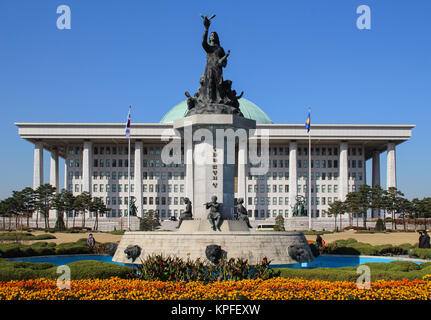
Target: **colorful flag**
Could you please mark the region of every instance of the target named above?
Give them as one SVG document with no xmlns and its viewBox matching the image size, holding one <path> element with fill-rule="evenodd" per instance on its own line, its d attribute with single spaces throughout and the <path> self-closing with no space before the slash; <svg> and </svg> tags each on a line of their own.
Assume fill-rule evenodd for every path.
<svg viewBox="0 0 431 320">
<path fill-rule="evenodd" d="M 307 134 L 310 130 L 310 120 L 311 122 L 310 118 L 311 120 L 310 111 L 308 114 L 308 117 L 305 124 L 305 128 L 307 129 Z"/>
<path fill-rule="evenodd" d="M 125 133 L 126 137 L 130 137 L 130 133 L 131 117 L 131 107 L 129 107 L 129 110 L 127 120 L 126 126 L 125 130 L 126 129 Z"/>
</svg>

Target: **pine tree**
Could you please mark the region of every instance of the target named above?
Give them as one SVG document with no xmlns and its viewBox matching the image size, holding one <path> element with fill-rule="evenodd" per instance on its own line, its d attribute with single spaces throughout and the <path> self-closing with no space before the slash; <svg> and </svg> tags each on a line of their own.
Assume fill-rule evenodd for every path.
<svg viewBox="0 0 431 320">
<path fill-rule="evenodd" d="M 142 231 L 153 231 L 161 226 L 160 221 L 158 216 L 155 212 L 154 210 L 149 210 L 145 212 L 140 220 L 139 230 Z"/>
<path fill-rule="evenodd" d="M 282 215 L 278 215 L 275 219 L 275 222 L 274 231 L 285 231 L 284 221 L 284 217 Z"/>
</svg>

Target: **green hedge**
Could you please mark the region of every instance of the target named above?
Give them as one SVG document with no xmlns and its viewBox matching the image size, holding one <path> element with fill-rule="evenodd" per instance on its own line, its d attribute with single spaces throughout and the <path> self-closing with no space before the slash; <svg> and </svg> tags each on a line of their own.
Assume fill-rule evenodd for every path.
<svg viewBox="0 0 431 320">
<path fill-rule="evenodd" d="M 86 241 L 88 241 L 84 238 L 77 240 L 76 242 L 64 243 L 57 245 L 56 250 L 56 254 L 60 255 L 73 254 L 89 254 L 94 253 L 93 249 L 87 246 Z"/>
<path fill-rule="evenodd" d="M 90 254 L 95 252 L 92 248 L 88 247 L 86 243 L 86 239 L 81 239 L 77 241 L 69 243 L 64 243 L 57 245 L 55 243 L 41 242 L 36 242 L 30 245 L 26 245 L 17 243 L 0 244 L 0 251 L 1 257 L 6 258 L 49 255 L 56 255 L 79 254 Z M 105 244 L 98 244 L 96 248 L 103 248 Z M 104 253 L 102 251 L 98 253 Z"/>
<path fill-rule="evenodd" d="M 371 271 L 371 281 L 382 280 L 422 279 L 422 277 L 428 274 L 431 274 L 431 262 L 418 264 L 408 261 L 395 261 L 387 263 L 369 263 L 363 264 L 370 267 Z M 360 274 L 356 272 L 357 267 L 342 267 L 340 268 L 328 268 L 300 269 L 278 268 L 276 269 L 281 272 L 281 276 L 288 278 L 300 278 L 308 280 L 341 281 L 346 281 L 355 282 L 359 278 Z"/>
<path fill-rule="evenodd" d="M 91 278 L 104 279 L 114 277 L 126 278 L 132 275 L 133 271 L 133 268 L 121 265 L 100 261 L 92 261 L 76 261 L 68 264 L 71 270 L 71 275 L 72 279 L 86 279 Z"/>
<path fill-rule="evenodd" d="M 57 273 L 57 265 L 50 263 L 15 262 L 10 262 L 0 259 L 0 281 L 20 280 L 41 278 L 56 279 L 61 275 Z M 132 273 L 133 269 L 129 267 L 100 261 L 78 261 L 67 264 L 71 270 L 71 280 L 82 279 L 96 278 L 100 279 L 114 277 L 126 278 Z"/>
<path fill-rule="evenodd" d="M 417 248 L 418 247 L 414 248 L 413 248 L 409 254 L 410 257 L 413 257 L 421 259 L 425 259 L 430 260 L 431 258 L 431 249 Z"/>
<path fill-rule="evenodd" d="M 367 243 L 361 243 L 354 239 L 350 238 L 345 240 L 338 240 L 328 244 L 324 246 L 322 253 L 327 254 L 362 255 L 373 255 L 377 256 L 396 255 L 405 255 L 409 254 L 409 250 L 413 249 L 415 246 L 407 243 L 395 246 L 389 245 L 380 245 L 374 246 Z"/>
<path fill-rule="evenodd" d="M 0 240 L 5 241 L 11 241 L 20 240 L 20 241 L 24 240 L 28 241 L 35 240 L 39 240 L 56 239 L 56 237 L 50 234 L 40 234 L 36 236 L 28 232 L 2 232 L 4 233 L 0 233 Z"/>
</svg>

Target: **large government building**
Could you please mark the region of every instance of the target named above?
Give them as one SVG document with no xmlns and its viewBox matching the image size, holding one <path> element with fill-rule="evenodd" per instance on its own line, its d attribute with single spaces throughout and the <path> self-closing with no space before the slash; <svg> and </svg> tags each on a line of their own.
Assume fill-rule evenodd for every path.
<svg viewBox="0 0 431 320">
<path fill-rule="evenodd" d="M 245 199 L 244 204 L 254 225 L 261 220 L 271 220 L 279 214 L 284 215 L 288 229 L 304 230 L 308 228 L 308 218 L 292 216 L 292 210 L 297 195 L 302 195 L 308 199 L 308 154 L 311 153 L 311 201 L 313 229 L 333 228 L 333 218 L 327 217 L 326 210 L 331 202 L 344 199 L 347 193 L 355 190 L 364 183 L 397 187 L 396 158 L 396 146 L 409 139 L 414 125 L 350 124 L 312 124 L 312 146 L 308 149 L 308 135 L 304 124 L 286 124 L 274 123 L 257 105 L 241 97 L 240 109 L 245 117 L 256 121 L 256 130 L 267 130 L 269 141 L 269 171 L 264 175 L 253 175 L 249 173 L 250 166 L 235 165 L 235 197 Z M 99 227 L 106 230 L 124 228 L 128 209 L 128 192 L 136 199 L 137 217 L 149 210 L 155 210 L 161 219 L 165 220 L 172 216 L 178 217 L 184 208 L 184 198 L 193 195 L 193 180 L 189 178 L 194 169 L 193 162 L 185 161 L 187 150 L 181 149 L 182 159 L 181 164 L 165 164 L 162 160 L 162 149 L 169 142 L 164 138 L 167 131 L 174 135 L 173 121 L 184 117 L 187 112 L 187 102 L 183 101 L 171 109 L 159 123 L 133 123 L 131 127 L 131 156 L 128 162 L 128 139 L 125 135 L 125 123 L 16 123 L 20 137 L 34 144 L 34 160 L 33 189 L 44 183 L 44 150 L 50 152 L 50 164 L 49 181 L 59 191 L 64 188 L 76 194 L 87 191 L 94 197 L 101 197 L 111 210 L 106 217 L 100 218 Z M 380 180 L 380 153 L 386 154 L 386 183 Z M 64 158 L 64 185 L 59 184 L 59 157 Z M 372 181 L 366 181 L 366 160 L 372 161 Z M 133 216 L 133 228 L 137 227 L 137 219 Z M 129 191 L 128 178 L 129 165 L 131 182 Z M 89 226 L 91 226 L 91 213 L 87 213 Z M 55 211 L 50 218 L 55 219 Z"/>
</svg>

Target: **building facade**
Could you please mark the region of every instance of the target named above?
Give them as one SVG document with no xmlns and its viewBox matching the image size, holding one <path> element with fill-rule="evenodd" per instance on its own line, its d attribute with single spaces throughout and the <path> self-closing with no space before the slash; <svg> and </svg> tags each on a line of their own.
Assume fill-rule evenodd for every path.
<svg viewBox="0 0 431 320">
<path fill-rule="evenodd" d="M 34 160 L 33 189 L 47 181 L 59 191 L 64 188 L 76 194 L 87 191 L 94 197 L 100 197 L 111 210 L 104 219 L 109 222 L 104 229 L 112 229 L 120 218 L 127 216 L 129 194 L 136 199 L 137 215 L 141 216 L 146 210 L 155 210 L 163 221 L 172 216 L 178 217 L 184 209 L 184 198 L 189 197 L 193 189 L 200 186 L 192 186 L 193 161 L 186 161 L 190 152 L 185 145 L 181 145 L 181 163 L 167 164 L 162 161 L 163 148 L 170 142 L 167 137 L 176 137 L 172 121 L 184 117 L 187 106 L 185 100 L 168 112 L 160 123 L 132 123 L 131 134 L 130 163 L 128 152 L 128 140 L 125 136 L 125 125 L 121 123 L 16 123 L 19 135 L 34 145 Z M 317 229 L 325 228 L 333 219 L 328 218 L 326 212 L 329 204 L 336 200 L 344 200 L 347 193 L 356 190 L 362 184 L 383 184 L 380 177 L 380 153 L 386 154 L 386 187 L 397 187 L 396 146 L 410 138 L 414 125 L 374 125 L 312 124 L 312 136 L 311 151 L 308 147 L 308 135 L 303 124 L 274 124 L 261 109 L 246 99 L 240 99 L 240 107 L 245 117 L 256 120 L 256 132 L 266 132 L 269 143 L 268 147 L 269 167 L 265 175 L 252 175 L 250 171 L 251 165 L 235 165 L 235 198 L 242 198 L 252 221 L 271 220 L 281 213 L 294 229 L 302 227 L 294 222 L 306 220 L 291 215 L 297 194 L 308 198 L 308 156 L 311 155 L 311 202 L 313 226 Z M 50 152 L 50 166 L 49 179 L 45 180 L 43 150 Z M 64 185 L 59 184 L 59 158 L 64 158 Z M 372 161 L 372 182 L 366 182 L 366 164 L 368 160 Z M 244 150 L 238 148 L 235 161 L 244 156 Z M 129 170 L 131 183 L 129 188 Z M 92 213 L 87 213 L 89 219 Z"/>
</svg>

